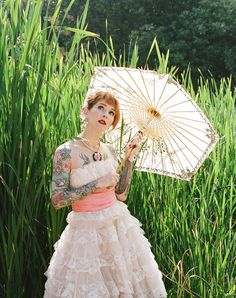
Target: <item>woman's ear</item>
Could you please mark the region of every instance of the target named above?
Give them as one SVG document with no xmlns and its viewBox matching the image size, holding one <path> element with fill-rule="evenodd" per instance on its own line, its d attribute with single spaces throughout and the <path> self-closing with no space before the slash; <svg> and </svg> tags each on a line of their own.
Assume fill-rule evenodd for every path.
<svg viewBox="0 0 236 298">
<path fill-rule="evenodd" d="M 83 114 L 86 115 L 88 112 L 88 107 L 86 106 L 85 105 L 82 109 Z"/>
<path fill-rule="evenodd" d="M 88 109 L 87 105 L 85 105 L 81 108 L 80 115 L 80 119 L 84 122 L 87 117 Z"/>
</svg>

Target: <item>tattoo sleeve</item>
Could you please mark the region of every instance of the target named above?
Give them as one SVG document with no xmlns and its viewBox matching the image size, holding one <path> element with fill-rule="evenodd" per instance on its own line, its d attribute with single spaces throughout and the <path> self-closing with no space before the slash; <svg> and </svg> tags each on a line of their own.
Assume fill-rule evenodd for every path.
<svg viewBox="0 0 236 298">
<path fill-rule="evenodd" d="M 53 175 L 52 180 L 52 196 L 51 200 L 54 207 L 57 209 L 70 205 L 73 202 L 81 199 L 93 192 L 97 189 L 97 180 L 88 183 L 78 188 L 71 188 L 69 184 L 70 175 L 71 155 L 71 148 L 62 147 L 60 146 L 56 151 L 54 157 Z"/>
<path fill-rule="evenodd" d="M 128 193 L 128 189 L 130 184 L 132 171 L 132 163 L 128 160 L 126 160 L 125 164 L 122 171 L 120 175 L 119 183 L 116 185 L 116 189 L 115 190 L 116 194 L 121 194 L 125 193 L 126 194 Z"/>
</svg>

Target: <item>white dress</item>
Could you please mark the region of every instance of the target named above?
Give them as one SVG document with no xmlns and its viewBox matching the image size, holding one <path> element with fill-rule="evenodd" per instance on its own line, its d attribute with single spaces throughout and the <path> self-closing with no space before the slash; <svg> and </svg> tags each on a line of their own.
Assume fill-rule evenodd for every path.
<svg viewBox="0 0 236 298">
<path fill-rule="evenodd" d="M 60 239 L 55 243 L 54 247 L 55 251 L 52 257 L 47 272 L 44 273 L 48 278 L 45 285 L 45 289 L 44 298 L 113 298 L 159 298 L 167 297 L 166 291 L 162 279 L 162 275 L 155 260 L 150 248 L 150 244 L 145 236 L 140 223 L 136 218 L 132 216 L 124 203 L 117 200 L 112 206 L 98 211 L 82 212 L 71 211 L 66 218 L 68 224 L 61 235 Z M 88 182 L 111 171 L 115 171 L 114 163 L 107 160 L 88 164 L 83 169 L 75 170 L 71 173 L 71 180 L 70 184 L 74 187 L 79 186 L 82 180 Z"/>
</svg>

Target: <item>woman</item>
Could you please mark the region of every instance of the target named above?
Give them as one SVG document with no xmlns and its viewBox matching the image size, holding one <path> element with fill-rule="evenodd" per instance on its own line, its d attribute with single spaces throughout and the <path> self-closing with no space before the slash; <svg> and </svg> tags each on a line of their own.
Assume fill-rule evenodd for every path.
<svg viewBox="0 0 236 298">
<path fill-rule="evenodd" d="M 56 209 L 71 205 L 72 209 L 67 218 L 68 223 L 59 240 L 54 246 L 55 250 L 48 269 L 45 274 L 48 278 L 45 287 L 44 298 L 65 297 L 71 298 L 108 297 L 124 298 L 139 297 L 167 297 L 161 274 L 152 254 L 148 240 L 144 237 L 144 233 L 138 220 L 129 213 L 126 204 L 122 203 L 127 198 L 127 192 L 131 178 L 132 162 L 140 147 L 141 136 L 139 135 L 128 144 L 127 149 L 133 148 L 130 158 L 126 161 L 120 176 L 116 173 L 117 163 L 114 151 L 111 146 L 100 142 L 101 135 L 110 127 L 115 128 L 120 116 L 118 101 L 109 92 L 98 92 L 94 95 L 89 97 L 87 104 L 83 109 L 86 127 L 78 137 L 63 144 L 56 149 L 54 160 L 52 204 Z"/>
</svg>

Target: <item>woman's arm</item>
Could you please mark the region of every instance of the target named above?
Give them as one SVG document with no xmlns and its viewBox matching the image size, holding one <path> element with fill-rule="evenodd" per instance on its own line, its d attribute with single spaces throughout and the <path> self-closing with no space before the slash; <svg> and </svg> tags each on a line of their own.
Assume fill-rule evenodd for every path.
<svg viewBox="0 0 236 298">
<path fill-rule="evenodd" d="M 73 202 L 82 199 L 89 194 L 95 191 L 98 187 L 98 180 L 93 181 L 82 186 L 78 188 L 71 188 L 69 184 L 70 175 L 71 167 L 71 150 L 68 145 L 67 147 L 64 143 L 63 145 L 59 146 L 55 152 L 54 159 L 53 171 L 52 182 L 52 196 L 51 200 L 54 207 L 57 209 L 70 205 Z"/>
<path fill-rule="evenodd" d="M 141 147 L 140 145 L 143 135 L 143 134 L 140 130 L 131 141 L 127 144 L 126 149 L 126 154 L 128 153 L 131 148 L 132 148 L 132 150 L 129 154 L 129 156 L 125 163 L 121 172 L 119 181 L 115 189 L 116 196 L 118 200 L 125 201 L 127 197 L 130 183 L 131 181 L 133 165 L 133 161 L 135 156 L 139 151 Z M 110 145 L 109 147 L 115 160 L 117 160 L 116 154 L 114 148 Z"/>
<path fill-rule="evenodd" d="M 115 189 L 116 196 L 118 200 L 125 201 L 127 197 L 132 174 L 132 163 L 130 160 L 126 160 L 126 161 L 122 170 L 120 174 L 120 178 L 119 181 L 116 186 Z M 112 145 L 108 145 L 108 147 L 113 157 L 118 162 L 115 150 Z"/>
<path fill-rule="evenodd" d="M 120 175 L 120 178 L 118 183 L 116 186 L 115 190 L 116 196 L 118 200 L 125 201 L 127 197 L 132 175 L 132 163 L 130 160 L 126 160 L 126 161 Z"/>
</svg>

